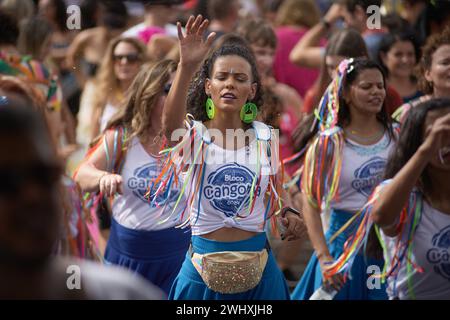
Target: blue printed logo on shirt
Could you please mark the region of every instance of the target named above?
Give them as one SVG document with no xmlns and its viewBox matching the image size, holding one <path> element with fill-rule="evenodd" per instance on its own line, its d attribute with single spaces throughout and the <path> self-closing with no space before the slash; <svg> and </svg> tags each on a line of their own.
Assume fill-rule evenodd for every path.
<svg viewBox="0 0 450 320">
<path fill-rule="evenodd" d="M 152 196 L 158 188 L 159 184 L 152 187 L 149 193 L 150 197 L 146 196 L 152 181 L 157 178 L 160 172 L 158 165 L 154 163 L 150 163 L 142 166 L 134 170 L 133 177 L 129 178 L 127 183 L 128 187 L 132 190 L 134 195 L 152 207 L 156 207 L 156 203 L 160 206 L 164 205 L 168 202 L 170 203 L 176 201 L 179 195 L 179 190 L 173 188 L 171 189 L 167 188 L 163 193 L 159 194 L 155 202 L 153 202 L 155 196 Z"/>
<path fill-rule="evenodd" d="M 432 241 L 433 248 L 429 249 L 427 253 L 427 259 L 433 266 L 434 271 L 445 278 L 450 281 L 450 226 L 447 226 L 439 232 L 433 236 Z"/>
<path fill-rule="evenodd" d="M 352 182 L 352 188 L 367 197 L 371 194 L 373 190 L 382 180 L 387 161 L 380 157 L 374 157 L 369 160 L 363 164 L 354 173 L 355 178 Z"/>
<path fill-rule="evenodd" d="M 237 163 L 233 163 L 221 167 L 217 170 L 209 174 L 207 181 L 203 189 L 203 195 L 215 209 L 223 213 L 228 217 L 233 217 L 243 208 L 249 205 L 251 187 L 255 174 L 247 168 L 239 165 Z M 260 187 L 254 189 L 256 197 L 260 192 Z"/>
</svg>

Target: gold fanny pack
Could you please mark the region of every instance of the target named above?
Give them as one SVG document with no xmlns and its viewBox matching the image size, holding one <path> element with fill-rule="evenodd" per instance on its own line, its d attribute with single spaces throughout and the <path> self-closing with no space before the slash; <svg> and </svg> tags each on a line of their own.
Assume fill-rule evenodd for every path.
<svg viewBox="0 0 450 320">
<path fill-rule="evenodd" d="M 250 251 L 226 251 L 203 254 L 191 253 L 191 259 L 194 266 L 201 276 L 208 288 L 216 292 L 224 294 L 232 294 L 241 293 L 255 288 L 259 283 L 262 277 L 268 258 L 268 251 L 266 248 L 258 252 Z"/>
</svg>

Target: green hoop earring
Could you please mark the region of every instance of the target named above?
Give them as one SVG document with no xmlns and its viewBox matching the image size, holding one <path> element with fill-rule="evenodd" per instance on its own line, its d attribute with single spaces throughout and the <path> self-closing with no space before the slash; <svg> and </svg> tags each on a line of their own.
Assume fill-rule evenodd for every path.
<svg viewBox="0 0 450 320">
<path fill-rule="evenodd" d="M 247 124 L 251 123 L 256 119 L 258 111 L 258 109 L 256 105 L 254 103 L 248 102 L 242 107 L 240 113 L 240 117 L 243 122 Z"/>
<path fill-rule="evenodd" d="M 207 115 L 210 120 L 212 120 L 214 118 L 215 114 L 215 106 L 211 98 L 207 98 L 205 106 Z"/>
</svg>

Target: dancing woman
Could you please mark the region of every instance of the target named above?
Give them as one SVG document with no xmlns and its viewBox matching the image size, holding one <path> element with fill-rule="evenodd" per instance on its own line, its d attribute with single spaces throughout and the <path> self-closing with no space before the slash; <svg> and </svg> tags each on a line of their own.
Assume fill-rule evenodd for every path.
<svg viewBox="0 0 450 320">
<path fill-rule="evenodd" d="M 319 129 L 319 133 L 312 142 L 307 151 L 302 178 L 302 196 L 306 226 L 315 251 L 300 281 L 292 295 L 293 299 L 309 299 L 315 290 L 322 286 L 331 287 L 340 292 L 333 299 L 384 299 L 386 295 L 383 289 L 369 290 L 366 285 L 367 276 L 366 269 L 367 265 L 362 255 L 358 255 L 358 261 L 350 272 L 353 278 L 344 284 L 344 278 L 339 274 L 326 278 L 324 274 L 328 267 L 343 251 L 345 241 L 354 230 L 350 228 L 344 228 L 352 219 L 353 215 L 363 207 L 372 191 L 382 179 L 388 156 L 395 143 L 394 132 L 385 109 L 386 83 L 381 67 L 365 58 L 343 60 L 338 68 L 338 74 L 328 88 L 321 102 L 320 107 L 315 113 L 318 120 L 313 132 Z M 320 214 L 326 214 L 331 211 L 328 231 L 324 234 Z M 372 254 L 368 264 L 381 265 L 383 261 Z"/>
<path fill-rule="evenodd" d="M 278 268 L 268 243 L 265 231 L 269 224 L 265 222 L 271 217 L 274 224 L 281 209 L 281 179 L 277 174 L 277 142 L 274 131 L 264 124 L 255 120 L 257 113 L 257 105 L 261 105 L 261 86 L 254 56 L 247 46 L 227 45 L 218 48 L 204 61 L 215 35 L 211 33 L 205 41 L 202 35 L 209 24 L 199 16 L 188 19 L 185 35 L 177 24 L 181 58 L 173 84 L 166 101 L 163 114 L 163 131 L 173 147 L 168 150 L 170 161 L 166 162 L 165 172 L 154 182 L 160 182 L 168 187 L 180 177 L 188 204 L 179 218 L 189 217 L 185 224 L 190 224 L 192 231 L 191 247 L 169 295 L 169 299 L 289 299 L 289 293 L 283 276 Z M 303 230 L 301 217 L 288 211 L 281 220 L 286 229 L 282 236 L 288 240 L 297 238 Z M 174 137 L 183 125 L 187 110 L 191 114 L 186 121 L 187 131 L 180 142 Z M 233 139 L 219 139 L 231 135 Z M 197 75 L 192 79 L 199 68 Z"/>
</svg>

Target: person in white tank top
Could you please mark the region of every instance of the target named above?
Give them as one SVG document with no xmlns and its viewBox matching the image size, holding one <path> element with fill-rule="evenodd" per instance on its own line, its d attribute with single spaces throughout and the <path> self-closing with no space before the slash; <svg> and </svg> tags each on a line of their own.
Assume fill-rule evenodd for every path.
<svg viewBox="0 0 450 320">
<path fill-rule="evenodd" d="M 105 262 L 109 264 L 117 264 L 139 273 L 164 290 L 168 294 L 173 281 L 179 270 L 189 244 L 190 231 L 174 228 L 177 222 L 165 219 L 172 211 L 177 199 L 181 210 L 185 205 L 183 196 L 178 200 L 180 192 L 175 186 L 155 198 L 154 193 L 160 186 L 151 184 L 154 179 L 159 176 L 164 158 L 159 155 L 163 140 L 160 135 L 161 129 L 161 117 L 167 93 L 172 81 L 177 66 L 172 60 L 164 60 L 152 66 L 144 65 L 131 86 L 124 108 L 111 119 L 103 137 L 98 140 L 76 173 L 76 181 L 85 192 L 100 192 L 100 197 L 104 196 L 112 200 L 112 227 L 105 254 Z"/>
<path fill-rule="evenodd" d="M 316 290 L 322 287 L 336 291 L 335 300 L 354 300 L 387 299 L 384 288 L 369 290 L 366 285 L 367 275 L 367 263 L 363 256 L 366 252 L 359 252 L 354 267 L 351 271 L 352 277 L 345 280 L 341 274 L 337 273 L 326 277 L 327 268 L 343 253 L 345 240 L 356 232 L 348 227 L 354 216 L 364 205 L 375 187 L 381 182 L 388 155 L 395 145 L 396 140 L 394 130 L 386 111 L 385 102 L 386 93 L 384 76 L 381 67 L 367 58 L 345 59 L 337 69 L 337 74 L 325 92 L 320 105 L 315 111 L 317 118 L 314 125 L 306 124 L 304 129 L 310 131 L 305 136 L 315 134 L 309 146 L 305 157 L 301 183 L 302 193 L 298 194 L 299 201 L 303 201 L 305 218 L 311 241 L 315 251 L 300 281 L 292 294 L 292 298 L 298 300 L 306 300 L 311 298 Z M 370 251 L 367 260 L 375 265 L 382 264 L 381 253 L 377 256 Z M 321 216 L 329 218 L 326 224 L 328 228 L 325 233 Z"/>
<path fill-rule="evenodd" d="M 388 295 L 392 299 L 450 299 L 450 146 L 450 99 L 430 99 L 409 111 L 401 132 L 396 152 L 389 159 L 389 163 L 386 173 L 387 183 L 376 193 L 376 200 L 369 208 L 373 220 L 379 226 L 386 249 L 384 253 L 387 264 Z M 403 257 L 398 260 L 393 257 Z"/>
<path fill-rule="evenodd" d="M 163 131 L 172 147 L 167 151 L 170 159 L 165 165 L 163 178 L 157 180 L 169 185 L 173 176 L 181 177 L 179 184 L 187 198 L 188 207 L 178 218 L 189 216 L 188 221 L 181 225 L 191 224 L 192 232 L 191 247 L 169 295 L 169 299 L 289 299 L 289 293 L 284 279 L 273 258 L 265 233 L 268 218 L 279 218 L 277 213 L 281 211 L 280 201 L 282 196 L 281 183 L 278 168 L 278 144 L 275 130 L 255 120 L 258 106 L 262 105 L 261 85 L 254 56 L 244 41 L 232 45 L 226 44 L 211 51 L 209 58 L 205 60 L 216 33 L 202 38 L 209 22 L 200 16 L 192 17 L 187 22 L 185 35 L 178 22 L 178 33 L 180 49 L 180 62 L 174 82 L 166 101 L 163 114 Z M 304 230 L 301 215 L 288 212 L 282 220 L 286 227 L 284 235 L 288 240 L 299 238 Z M 180 129 L 185 121 L 186 111 L 193 116 L 186 120 L 187 132 Z M 236 273 L 238 269 L 242 272 L 253 270 L 247 277 Z M 210 268 L 208 260 L 217 253 L 221 258 L 213 258 Z M 252 260 L 258 267 L 251 267 Z M 195 79 L 190 81 L 200 68 Z"/>
</svg>

